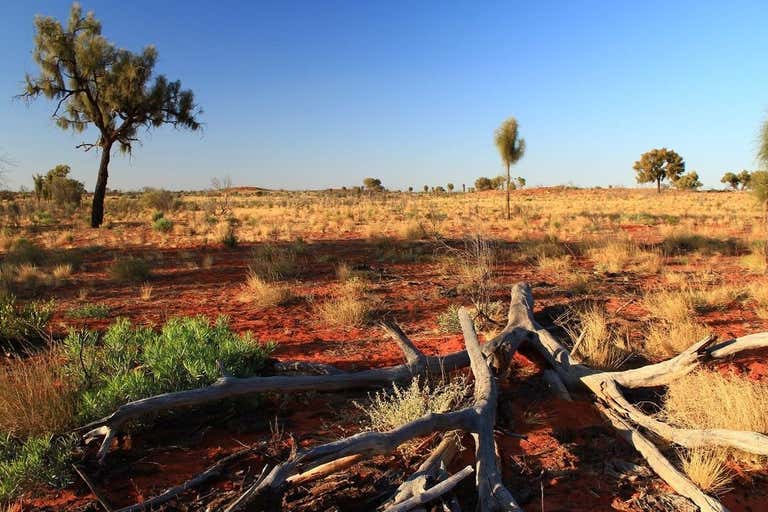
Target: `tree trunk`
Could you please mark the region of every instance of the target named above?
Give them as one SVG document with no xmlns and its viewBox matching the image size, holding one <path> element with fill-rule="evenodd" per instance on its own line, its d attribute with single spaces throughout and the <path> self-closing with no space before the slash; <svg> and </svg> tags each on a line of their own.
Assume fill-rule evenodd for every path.
<svg viewBox="0 0 768 512">
<path fill-rule="evenodd" d="M 660 193 L 661 191 L 661 180 L 659 177 L 657 180 L 657 193 Z"/>
<path fill-rule="evenodd" d="M 102 152 L 97 180 L 94 192 L 92 207 L 91 224 L 91 228 L 97 228 L 103 223 L 104 213 L 104 203 L 106 192 L 108 173 L 108 166 L 110 161 L 111 143 L 102 146 Z"/>
<path fill-rule="evenodd" d="M 510 201 L 510 166 L 508 163 L 507 167 L 506 196 L 506 214 L 507 220 L 511 220 Z"/>
</svg>

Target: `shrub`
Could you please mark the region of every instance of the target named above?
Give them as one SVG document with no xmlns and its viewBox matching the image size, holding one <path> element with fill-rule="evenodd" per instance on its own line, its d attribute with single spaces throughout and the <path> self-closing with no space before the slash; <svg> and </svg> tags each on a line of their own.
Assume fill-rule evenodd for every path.
<svg viewBox="0 0 768 512">
<path fill-rule="evenodd" d="M 691 295 L 685 291 L 678 291 L 664 290 L 647 295 L 642 302 L 643 307 L 653 316 L 667 321 L 672 323 L 688 321 L 694 313 L 695 309 L 693 299 Z"/>
<path fill-rule="evenodd" d="M 146 188 L 141 196 L 141 201 L 146 207 L 165 213 L 171 212 L 179 206 L 179 203 L 175 194 L 166 190 L 158 189 Z"/>
<path fill-rule="evenodd" d="M 64 487 L 72 483 L 71 475 L 69 469 L 69 463 L 74 445 L 74 438 L 68 437 L 54 439 L 49 436 L 32 437 L 24 441 L 19 441 L 7 435 L 0 437 L 0 502 L 8 502 L 18 497 L 24 489 L 38 485 L 46 485 L 59 488 Z"/>
<path fill-rule="evenodd" d="M 14 265 L 28 264 L 33 265 L 43 265 L 47 260 L 45 251 L 33 242 L 27 239 L 20 238 L 12 244 L 5 258 L 6 263 Z"/>
<path fill-rule="evenodd" d="M 221 316 L 214 324 L 202 317 L 172 319 L 158 332 L 147 328 L 135 327 L 126 319 L 119 319 L 105 332 L 101 345 L 95 333 L 88 331 L 73 332 L 63 341 L 68 359 L 67 368 L 84 389 L 80 396 L 80 415 L 83 422 L 106 415 L 123 403 L 162 393 L 195 388 L 212 384 L 221 374 L 218 361 L 230 374 L 241 377 L 259 373 L 274 345 L 257 343 L 249 333 L 238 335 L 228 328 L 227 319 Z"/>
<path fill-rule="evenodd" d="M 151 270 L 148 262 L 139 258 L 128 258 L 115 261 L 109 268 L 108 271 L 111 278 L 117 281 L 130 282 L 141 282 L 146 281 L 151 278 Z"/>
<path fill-rule="evenodd" d="M 621 240 L 612 240 L 600 246 L 589 249 L 588 254 L 595 264 L 595 269 L 600 272 L 611 273 L 617 273 L 622 271 L 631 259 L 635 249 L 630 242 Z"/>
<path fill-rule="evenodd" d="M 151 224 L 154 230 L 165 233 L 169 232 L 173 227 L 173 223 L 171 220 L 164 217 L 160 217 Z"/>
<path fill-rule="evenodd" d="M 456 333 L 461 333 L 462 330 L 458 315 L 459 307 L 456 305 L 452 304 L 444 312 L 439 314 L 437 318 L 437 324 L 442 332 L 451 334 Z"/>
<path fill-rule="evenodd" d="M 42 337 L 55 309 L 55 304 L 52 300 L 47 302 L 36 301 L 20 306 L 16 302 L 14 295 L 0 295 L 0 344 L 8 342 L 21 342 L 38 340 Z"/>
<path fill-rule="evenodd" d="M 396 383 L 390 391 L 381 391 L 369 396 L 369 402 L 365 404 L 355 403 L 368 417 L 370 429 L 376 431 L 387 431 L 412 421 L 428 413 L 445 413 L 459 408 L 465 404 L 469 389 L 469 385 L 464 377 L 456 377 L 451 380 L 442 381 L 431 386 L 417 377 L 413 379 L 408 387 L 399 387 Z"/>
<path fill-rule="evenodd" d="M 111 312 L 109 307 L 103 304 L 88 303 L 72 309 L 67 312 L 66 316 L 70 318 L 80 319 L 85 318 L 107 318 Z"/>
<path fill-rule="evenodd" d="M 664 239 L 661 246 L 665 253 L 673 255 L 679 255 L 697 252 L 703 255 L 723 254 L 724 255 L 737 255 L 745 251 L 744 244 L 738 240 L 732 238 L 722 239 L 708 237 L 696 234 L 684 233 L 678 233 L 669 236 Z"/>
</svg>

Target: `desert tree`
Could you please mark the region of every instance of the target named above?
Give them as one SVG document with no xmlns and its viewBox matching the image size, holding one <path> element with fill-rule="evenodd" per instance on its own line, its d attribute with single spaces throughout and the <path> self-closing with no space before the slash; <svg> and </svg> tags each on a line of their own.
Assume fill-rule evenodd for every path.
<svg viewBox="0 0 768 512">
<path fill-rule="evenodd" d="M 493 185 L 492 180 L 487 177 L 480 177 L 475 180 L 475 189 L 478 191 L 484 191 L 494 189 Z"/>
<path fill-rule="evenodd" d="M 517 177 L 516 180 L 518 188 L 522 188 L 521 189 L 525 187 L 527 182 L 525 178 L 523 177 Z"/>
<path fill-rule="evenodd" d="M 673 185 L 679 190 L 695 190 L 703 186 L 696 171 L 690 171 L 690 172 L 680 175 L 677 179 L 673 181 Z"/>
<path fill-rule="evenodd" d="M 510 168 L 521 159 L 525 151 L 525 140 L 519 137 L 518 121 L 513 117 L 510 117 L 502 123 L 495 133 L 495 143 L 500 155 L 502 162 L 506 169 L 506 214 L 508 221 L 511 217 L 510 202 L 511 179 L 510 174 Z"/>
<path fill-rule="evenodd" d="M 454 188 L 455 188 L 453 183 L 448 183 L 446 187 L 449 192 L 453 192 Z"/>
<path fill-rule="evenodd" d="M 429 191 L 429 187 L 428 185 L 424 185 L 423 187 L 423 191 L 424 193 L 428 193 Z"/>
<path fill-rule="evenodd" d="M 732 172 L 726 172 L 722 177 L 720 181 L 721 183 L 729 185 L 733 190 L 737 190 L 741 182 L 740 176 Z"/>
<path fill-rule="evenodd" d="M 657 192 L 661 193 L 661 182 L 666 179 L 674 183 L 682 175 L 685 170 L 685 164 L 683 159 L 679 154 L 672 150 L 665 148 L 651 150 L 643 154 L 639 160 L 634 163 L 633 168 L 636 173 L 636 179 L 638 183 L 657 183 Z"/>
<path fill-rule="evenodd" d="M 743 170 L 738 174 L 738 178 L 741 185 L 742 190 L 749 189 L 751 184 L 752 175 L 751 171 Z"/>
<path fill-rule="evenodd" d="M 363 180 L 363 182 L 365 189 L 371 192 L 378 192 L 383 190 L 383 188 L 381 180 L 377 178 L 368 177 Z"/>
<path fill-rule="evenodd" d="M 153 74 L 158 52 L 153 46 L 148 46 L 139 54 L 119 48 L 103 36 L 101 24 L 91 11 L 84 15 L 78 3 L 72 6 L 66 27 L 53 17 L 36 16 L 33 56 L 41 71 L 38 76 L 27 75 L 22 97 L 31 100 L 42 95 L 56 103 L 52 116 L 59 128 L 82 132 L 91 126 L 97 129 L 96 139 L 91 142 L 84 142 L 76 147 L 87 151 L 95 148 L 101 152 L 100 162 L 91 211 L 91 227 L 98 227 L 103 223 L 104 205 L 111 152 L 115 144 L 122 153 L 130 153 L 137 142 L 140 127 L 148 130 L 168 124 L 178 128 L 197 130 L 201 126 L 196 116 L 200 113 L 191 90 L 182 90 L 180 81 L 169 81 L 165 76 Z"/>
</svg>

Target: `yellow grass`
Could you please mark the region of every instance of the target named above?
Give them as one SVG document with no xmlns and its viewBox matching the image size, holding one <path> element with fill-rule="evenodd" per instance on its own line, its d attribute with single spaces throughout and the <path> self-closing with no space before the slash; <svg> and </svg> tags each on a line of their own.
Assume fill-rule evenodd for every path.
<svg viewBox="0 0 768 512">
<path fill-rule="evenodd" d="M 371 307 L 366 296 L 366 284 L 360 279 L 353 278 L 343 283 L 340 287 L 338 295 L 329 299 L 318 305 L 317 311 L 322 320 L 328 324 L 343 327 L 362 327 L 367 321 L 371 311 Z"/>
<path fill-rule="evenodd" d="M 55 350 L 50 352 L 33 356 L 27 360 L 0 367 L 0 432 L 9 433 L 22 438 L 30 436 L 59 433 L 73 427 L 76 405 L 73 389 L 68 385 L 61 368 L 61 363 Z"/>
<path fill-rule="evenodd" d="M 249 272 L 247 276 L 246 281 L 241 288 L 238 298 L 241 302 L 246 302 L 260 308 L 267 308 L 282 304 L 288 300 L 292 295 L 288 286 L 283 283 L 275 283 L 265 279 L 253 272 Z"/>
<path fill-rule="evenodd" d="M 595 304 L 573 310 L 569 313 L 573 323 L 565 323 L 566 327 L 573 340 L 574 344 L 579 343 L 574 354 L 587 362 L 591 366 L 603 369 L 617 369 L 627 357 L 626 351 L 621 348 L 622 342 L 619 338 L 616 331 L 611 325 L 607 313 L 603 307 Z"/>
<path fill-rule="evenodd" d="M 646 336 L 645 347 L 646 353 L 656 359 L 665 359 L 678 354 L 696 342 L 701 340 L 712 332 L 706 326 L 687 319 L 673 323 L 657 322 L 651 325 Z"/>
<path fill-rule="evenodd" d="M 723 375 L 716 371 L 700 370 L 672 381 L 668 387 L 664 402 L 664 414 L 673 424 L 683 427 L 705 429 L 732 429 L 768 433 L 768 384 L 753 381 L 733 374 Z"/>
<path fill-rule="evenodd" d="M 642 305 L 653 317 L 671 322 L 681 322 L 689 320 L 694 314 L 695 310 L 693 300 L 689 293 L 684 291 L 663 290 L 646 295 L 643 300 Z"/>
<path fill-rule="evenodd" d="M 629 242 L 625 240 L 611 240 L 603 244 L 589 249 L 587 253 L 590 258 L 594 263 L 596 271 L 600 272 L 615 273 L 621 272 L 627 266 L 637 249 Z"/>
<path fill-rule="evenodd" d="M 680 454 L 680 457 L 683 469 L 689 478 L 702 490 L 707 493 L 714 494 L 721 494 L 729 490 L 729 486 L 732 481 L 732 474 L 726 464 L 727 456 L 727 452 L 724 450 L 701 448 L 696 448 Z"/>
</svg>

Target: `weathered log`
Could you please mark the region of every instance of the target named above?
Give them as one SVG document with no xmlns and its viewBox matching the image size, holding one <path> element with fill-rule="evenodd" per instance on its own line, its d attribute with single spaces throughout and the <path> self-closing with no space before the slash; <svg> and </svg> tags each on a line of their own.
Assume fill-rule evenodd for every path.
<svg viewBox="0 0 768 512">
<path fill-rule="evenodd" d="M 431 413 L 387 432 L 365 432 L 299 452 L 289 460 L 277 466 L 259 483 L 248 488 L 234 503 L 227 508 L 227 512 L 234 512 L 259 499 L 278 510 L 290 477 L 300 471 L 309 471 L 314 467 L 354 455 L 372 456 L 390 453 L 406 442 L 432 433 L 459 430 L 472 433 L 476 438 L 477 482 L 481 510 L 490 511 L 516 512 L 521 510 L 510 493 L 503 484 L 496 460 L 493 435 L 497 396 L 496 386 L 466 310 L 462 308 L 459 313 L 471 368 L 475 377 L 474 404 L 469 407 L 449 413 Z M 405 351 L 411 358 L 418 359 L 424 357 L 406 338 L 400 342 L 409 347 Z"/>
<path fill-rule="evenodd" d="M 387 509 L 386 512 L 406 512 L 414 509 L 414 507 L 428 503 L 437 499 L 449 492 L 459 483 L 473 472 L 472 466 L 466 466 L 465 468 L 426 490 L 414 496 Z"/>
</svg>

